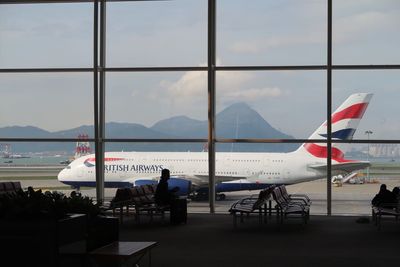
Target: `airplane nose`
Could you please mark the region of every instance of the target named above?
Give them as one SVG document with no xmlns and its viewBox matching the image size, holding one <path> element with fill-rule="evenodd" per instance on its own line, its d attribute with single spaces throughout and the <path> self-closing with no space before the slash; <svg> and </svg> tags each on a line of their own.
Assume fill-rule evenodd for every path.
<svg viewBox="0 0 400 267">
<path fill-rule="evenodd" d="M 68 170 L 64 169 L 62 170 L 61 170 L 57 177 L 58 181 L 62 182 L 67 180 L 69 175 L 68 172 Z"/>
</svg>

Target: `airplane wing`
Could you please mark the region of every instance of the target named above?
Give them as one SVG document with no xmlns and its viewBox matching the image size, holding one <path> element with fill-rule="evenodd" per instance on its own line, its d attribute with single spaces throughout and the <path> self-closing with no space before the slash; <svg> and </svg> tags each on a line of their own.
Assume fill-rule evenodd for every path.
<svg viewBox="0 0 400 267">
<path fill-rule="evenodd" d="M 348 161 L 350 162 L 334 163 L 332 165 L 332 171 L 336 173 L 349 173 L 358 170 L 364 169 L 372 165 L 367 161 Z M 327 169 L 327 165 L 325 164 L 313 164 L 308 166 L 310 168 L 320 171 L 326 171 Z"/>
</svg>

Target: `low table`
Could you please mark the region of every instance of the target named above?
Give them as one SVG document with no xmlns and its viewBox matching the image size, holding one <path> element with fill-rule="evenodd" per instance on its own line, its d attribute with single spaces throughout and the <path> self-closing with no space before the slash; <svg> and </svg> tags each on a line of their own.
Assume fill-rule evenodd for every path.
<svg viewBox="0 0 400 267">
<path fill-rule="evenodd" d="M 119 266 L 123 264 L 127 264 L 128 262 L 132 261 L 132 266 L 136 266 L 136 265 L 143 257 L 147 252 L 149 256 L 149 266 L 151 266 L 151 249 L 157 245 L 157 242 L 123 242 L 117 241 L 112 243 L 94 250 L 89 254 L 92 259 L 100 266 Z"/>
</svg>

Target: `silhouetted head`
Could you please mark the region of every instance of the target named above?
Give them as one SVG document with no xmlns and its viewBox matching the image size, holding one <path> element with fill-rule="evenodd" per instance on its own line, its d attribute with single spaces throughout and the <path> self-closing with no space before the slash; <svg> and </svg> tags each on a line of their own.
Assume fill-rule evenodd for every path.
<svg viewBox="0 0 400 267">
<path fill-rule="evenodd" d="M 392 192 L 395 196 L 399 195 L 400 191 L 400 188 L 398 187 L 394 187 L 392 191 Z"/>
<path fill-rule="evenodd" d="M 170 177 L 170 173 L 169 169 L 162 169 L 161 175 L 161 179 L 168 180 Z"/>
<path fill-rule="evenodd" d="M 387 190 L 386 184 L 382 184 L 380 187 L 380 191 L 382 192 Z"/>
</svg>

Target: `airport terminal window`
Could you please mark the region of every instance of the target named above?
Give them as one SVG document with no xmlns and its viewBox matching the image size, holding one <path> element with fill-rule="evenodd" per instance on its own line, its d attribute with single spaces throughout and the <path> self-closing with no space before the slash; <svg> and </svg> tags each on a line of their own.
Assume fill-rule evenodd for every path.
<svg viewBox="0 0 400 267">
<path fill-rule="evenodd" d="M 144 73 L 130 72 L 114 72 L 107 74 L 106 90 L 106 136 L 109 138 L 145 138 L 149 139 L 172 138 L 207 138 L 207 72 L 201 71 L 170 72 L 148 72 Z"/>
<path fill-rule="evenodd" d="M 93 57 L 92 46 L 93 48 L 93 4 L 87 3 L 56 3 L 52 4 L 1 4 L 0 15 L 1 34 L 0 43 L 0 68 L 71 68 L 75 67 L 84 68 L 88 68 L 92 67 Z"/>
<path fill-rule="evenodd" d="M 400 38 L 398 33 L 400 9 L 398 1 L 384 0 L 378 2 L 366 0 L 355 1 L 335 0 L 333 3 L 333 33 L 334 39 L 333 60 L 334 64 L 350 64 L 354 65 L 361 64 L 399 64 L 400 60 L 400 55 L 397 50 L 400 45 Z"/>
<path fill-rule="evenodd" d="M 83 133 L 93 138 L 94 134 L 93 125 L 93 79 L 91 73 L 63 73 L 0 73 L 0 80 L 1 96 L 3 100 L 6 99 L 0 106 L 1 127 L 14 126 L 14 128 L 4 129 L 0 136 L 10 138 L 14 137 L 27 138 L 76 138 Z M 16 126 L 25 127 L 20 129 Z"/>
<path fill-rule="evenodd" d="M 300 1 L 274 0 L 261 1 L 257 0 L 248 1 L 244 0 L 217 0 L 217 49 L 218 65 L 227 66 L 239 66 L 308 65 L 315 65 L 326 64 L 326 42 L 327 1 L 304 0 Z"/>
<path fill-rule="evenodd" d="M 305 150 L 316 155 L 328 157 L 326 138 L 332 137 L 331 147 L 336 148 L 335 139 L 338 135 L 333 126 L 331 134 L 316 131 L 315 140 L 305 141 L 349 95 L 362 92 L 375 94 L 354 136 L 354 143 L 348 140 L 351 149 L 343 154 L 346 158 L 363 159 L 365 148 L 369 146 L 368 160 L 372 162 L 371 172 L 383 167 L 390 179 L 397 175 L 395 154 L 399 145 L 397 109 L 399 58 L 396 52 L 400 40 L 397 33 L 399 6 L 391 0 L 375 1 L 362 0 L 357 4 L 342 0 L 334 1 L 267 1 L 222 0 L 160 1 L 101 1 L 97 7 L 108 15 L 94 14 L 94 1 L 38 4 L 28 0 L 0 4 L 0 48 L 0 84 L 2 99 L 10 99 L 0 109 L 0 142 L 2 155 L 18 154 L 22 145 L 37 139 L 33 151 L 51 152 L 65 165 L 70 158 L 64 159 L 64 151 L 69 155 L 91 153 L 95 146 L 107 145 L 105 151 L 202 151 L 206 157 L 194 159 L 204 176 L 208 175 L 207 131 L 210 107 L 216 106 L 216 135 L 210 142 L 215 145 L 217 152 L 261 152 Z M 365 206 L 369 193 L 360 202 L 352 184 L 326 190 L 331 181 L 320 178 L 307 187 L 317 204 L 313 212 L 324 214 L 337 213 L 356 213 L 356 208 L 335 205 L 346 199 Z M 240 128 L 239 117 L 232 114 L 220 120 L 238 100 L 249 101 L 247 112 L 258 112 L 263 120 L 287 136 L 267 136 L 250 133 L 252 127 Z M 280 179 L 294 175 L 283 168 L 287 164 L 283 158 L 276 158 L 267 163 L 282 168 L 256 171 L 250 169 L 260 163 L 259 159 L 237 158 L 231 160 L 232 165 L 248 165 L 246 170 L 221 169 L 221 159 L 216 160 L 216 174 L 234 175 L 261 173 L 269 180 Z M 68 126 L 69 131 L 56 131 L 58 135 L 50 135 L 48 131 L 38 131 L 37 127 L 46 120 L 55 130 L 61 123 Z M 169 136 L 159 134 L 154 127 L 158 121 L 172 118 L 163 129 L 180 128 Z M 195 123 L 186 128 L 175 126 L 174 115 L 183 121 Z M 144 116 L 152 117 L 145 128 L 154 128 L 151 134 L 135 123 L 144 123 Z M 11 112 L 26 102 L 31 100 L 28 112 Z M 8 131 L 12 125 L 35 131 L 12 133 Z M 117 129 L 109 122 L 130 123 L 128 129 Z M 105 40 L 95 34 L 93 23 L 97 18 L 99 33 L 105 33 Z M 165 162 L 186 164 L 182 157 L 174 157 Z M 387 162 L 376 162 L 377 158 L 393 153 Z M 87 194 L 101 197 L 100 190 L 88 189 Z M 217 6 L 215 23 L 208 15 Z M 305 184 L 294 184 L 289 189 L 300 190 Z M 227 208 L 218 204 L 216 212 L 226 212 Z M 216 76 L 216 84 L 208 83 L 208 78 Z M 215 39 L 206 31 L 216 29 Z M 338 157 L 338 150 L 332 150 L 331 158 Z M 225 131 L 223 123 L 229 121 L 231 127 Z M 94 166 L 94 158 L 90 158 L 85 164 Z M 211 56 L 207 59 L 207 55 L 216 54 L 215 67 Z M 185 174 L 184 170 L 176 169 L 173 174 Z M 18 107 L 11 107 L 9 103 L 23 103 Z M 164 162 L 165 158 L 159 156 L 157 163 Z M 1 159 L 8 165 L 13 159 Z M 332 172 L 336 182 L 342 179 Z M 95 167 L 88 173 L 95 177 Z M 36 97 L 29 97 L 30 92 L 36 92 Z M 326 176 L 333 170 L 326 168 Z M 58 146 L 67 143 L 72 147 Z M 103 2 L 107 8 L 101 9 Z M 151 174 L 142 170 L 141 174 Z"/>
<path fill-rule="evenodd" d="M 362 70 L 364 71 L 356 70 L 352 71 L 348 70 L 335 70 L 333 74 L 333 103 L 340 103 L 342 99 L 351 94 L 359 92 L 372 93 L 370 102 L 357 130 L 354 135 L 354 139 L 387 140 L 394 140 L 400 138 L 400 119 L 397 115 L 400 111 L 395 95 L 399 91 L 398 87 L 400 82 L 400 70 Z M 373 133 L 369 135 L 364 134 L 367 131 L 372 131 Z"/>
<path fill-rule="evenodd" d="M 206 64 L 207 58 L 207 1 L 199 0 L 188 0 L 184 1 L 133 1 L 109 2 L 107 5 L 107 67 L 113 67 L 182 66 L 198 66 Z"/>
<path fill-rule="evenodd" d="M 400 144 L 396 143 L 376 143 L 368 144 L 345 144 L 349 147 L 345 157 L 351 160 L 356 159 L 371 163 L 370 167 L 354 171 L 349 174 L 342 174 L 338 173 L 333 175 L 332 180 L 332 214 L 349 214 L 353 215 L 370 213 L 370 204 L 372 199 L 378 192 L 381 184 L 386 184 L 387 188 L 391 191 L 400 184 Z"/>
<path fill-rule="evenodd" d="M 309 137 L 318 126 L 326 120 L 326 93 L 324 89 L 326 82 L 326 71 L 298 71 L 218 71 L 216 78 L 216 103 L 217 111 L 216 132 L 217 138 L 257 138 L 280 139 L 304 139 Z M 281 152 L 293 150 L 293 144 L 282 144 Z M 299 127 L 298 121 L 302 121 L 303 126 Z M 288 112 L 288 107 L 296 112 Z M 237 144 L 235 148 L 239 148 L 242 144 Z"/>
</svg>

